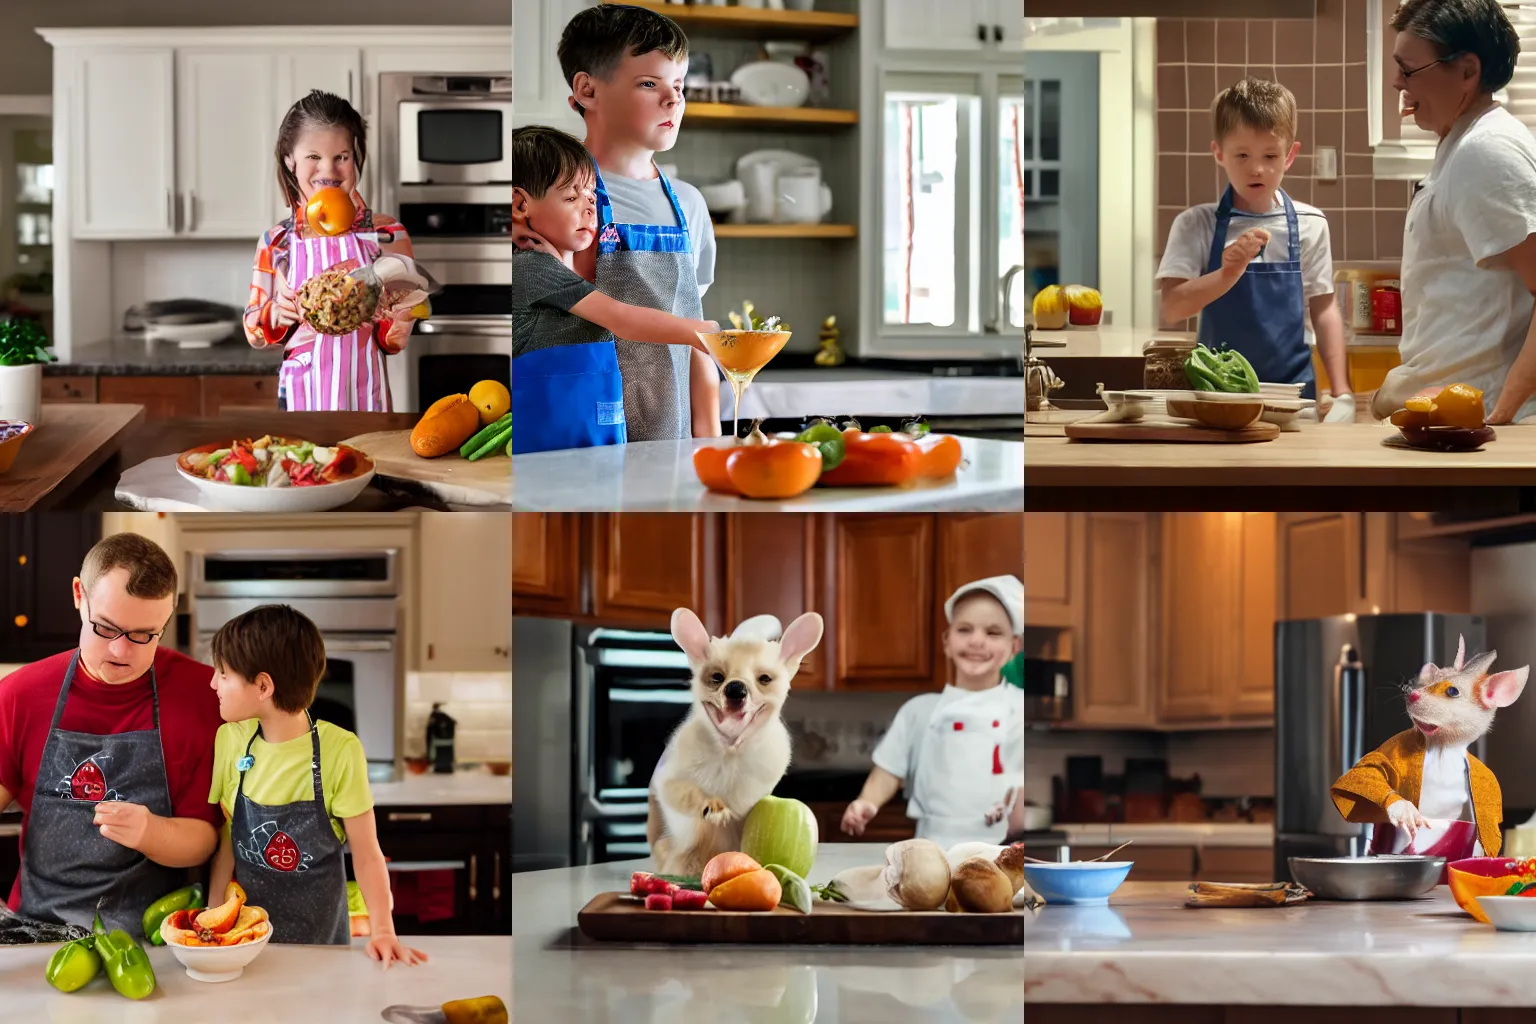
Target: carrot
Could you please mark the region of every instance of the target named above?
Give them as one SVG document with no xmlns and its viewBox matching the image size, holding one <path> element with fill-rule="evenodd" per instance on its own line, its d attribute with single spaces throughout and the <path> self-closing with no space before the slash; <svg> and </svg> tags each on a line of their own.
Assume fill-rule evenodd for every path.
<svg viewBox="0 0 1536 1024">
<path fill-rule="evenodd" d="M 770 911 L 778 906 L 782 895 L 781 884 L 771 871 L 760 868 L 733 877 L 709 890 L 708 899 L 717 909 L 735 911 Z"/>
</svg>

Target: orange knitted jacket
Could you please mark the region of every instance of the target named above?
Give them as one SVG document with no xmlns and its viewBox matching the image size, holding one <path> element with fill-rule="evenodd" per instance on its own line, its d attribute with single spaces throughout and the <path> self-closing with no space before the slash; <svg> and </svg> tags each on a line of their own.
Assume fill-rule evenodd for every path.
<svg viewBox="0 0 1536 1024">
<path fill-rule="evenodd" d="M 1375 751 L 1366 755 L 1331 787 L 1332 800 L 1347 821 L 1366 823 L 1387 823 L 1386 808 L 1399 799 L 1406 799 L 1417 805 L 1420 798 L 1426 740 L 1418 730 L 1411 728 L 1394 736 Z M 1486 856 L 1497 857 L 1501 848 L 1502 794 L 1493 772 L 1468 752 L 1471 799 L 1478 837 Z"/>
</svg>

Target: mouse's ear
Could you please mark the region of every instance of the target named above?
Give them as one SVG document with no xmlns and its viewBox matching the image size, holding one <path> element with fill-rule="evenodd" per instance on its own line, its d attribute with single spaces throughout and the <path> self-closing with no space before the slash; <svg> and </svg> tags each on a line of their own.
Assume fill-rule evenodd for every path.
<svg viewBox="0 0 1536 1024">
<path fill-rule="evenodd" d="M 1527 666 L 1518 669 L 1494 674 L 1486 677 L 1482 689 L 1482 702 L 1487 708 L 1509 707 L 1520 696 L 1527 681 L 1529 670 Z"/>
<path fill-rule="evenodd" d="M 792 665 L 797 669 L 802 658 L 818 645 L 823 633 L 823 621 L 819 613 L 809 612 L 796 618 L 784 631 L 780 644 L 780 656 L 787 665 Z"/>
<path fill-rule="evenodd" d="M 702 622 L 692 610 L 685 608 L 679 608 L 674 611 L 671 621 L 671 634 L 683 651 L 692 665 L 701 664 L 707 660 L 710 637 Z"/>
<path fill-rule="evenodd" d="M 1462 670 L 1464 666 L 1465 650 L 1465 644 L 1464 635 L 1459 635 L 1458 640 L 1458 649 L 1456 658 L 1454 664 L 1454 669 L 1458 671 Z"/>
<path fill-rule="evenodd" d="M 1432 681 L 1437 670 L 1437 666 L 1432 663 L 1426 663 L 1421 669 L 1418 677 L 1420 684 L 1427 685 Z"/>
</svg>

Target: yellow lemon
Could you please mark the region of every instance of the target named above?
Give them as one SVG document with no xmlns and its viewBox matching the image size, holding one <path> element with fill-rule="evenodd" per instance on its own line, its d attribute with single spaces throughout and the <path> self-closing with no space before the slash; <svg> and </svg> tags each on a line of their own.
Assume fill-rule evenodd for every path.
<svg viewBox="0 0 1536 1024">
<path fill-rule="evenodd" d="M 503 383 L 493 380 L 482 380 L 473 386 L 468 393 L 470 401 L 478 409 L 482 426 L 489 425 L 502 417 L 510 410 L 511 398 L 507 387 Z"/>
</svg>

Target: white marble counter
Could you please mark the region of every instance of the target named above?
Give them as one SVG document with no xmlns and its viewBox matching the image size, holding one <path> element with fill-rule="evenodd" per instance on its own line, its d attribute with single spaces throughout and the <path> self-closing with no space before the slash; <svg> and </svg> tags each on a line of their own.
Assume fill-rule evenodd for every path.
<svg viewBox="0 0 1536 1024">
<path fill-rule="evenodd" d="M 512 802 L 513 780 L 511 776 L 496 776 L 484 771 L 464 770 L 448 774 L 427 773 L 420 775 L 405 774 L 399 781 L 371 783 L 374 801 L 377 806 L 508 804 Z"/>
<path fill-rule="evenodd" d="M 856 368 L 771 369 L 762 370 L 742 395 L 741 418 L 799 418 L 818 415 L 859 417 L 923 415 L 928 416 L 989 416 L 1022 415 L 1025 410 L 1025 389 L 1023 377 L 939 377 L 924 373 Z M 731 420 L 734 397 L 728 384 L 721 384 L 721 420 Z"/>
<path fill-rule="evenodd" d="M 103 977 L 76 993 L 61 994 L 46 983 L 43 970 L 56 945 L 0 947 L 0 1015 L 10 1022 L 68 1022 L 74 1024 L 179 1024 L 217 1020 L 238 1021 L 242 1024 L 378 1023 L 385 1007 L 402 1004 L 435 1008 L 445 1001 L 495 994 L 512 1007 L 512 939 L 506 936 L 409 936 L 403 942 L 428 954 L 429 962 L 412 968 L 396 964 L 385 970 L 362 951 L 366 940 L 354 939 L 351 948 L 269 944 L 237 980 L 213 985 L 191 980 L 167 947 L 149 947 L 158 990 L 138 1003 L 118 995 Z"/>
<path fill-rule="evenodd" d="M 1026 1000 L 1044 1003 L 1148 1003 L 1343 1006 L 1536 1006 L 1536 991 L 1527 980 L 1536 961 L 1536 933 L 1499 932 L 1460 911 L 1446 887 L 1436 887 L 1426 899 L 1397 902 L 1338 903 L 1315 901 L 1281 909 L 1185 909 L 1186 884 L 1126 883 L 1105 907 L 1045 906 L 1025 920 Z"/>
<path fill-rule="evenodd" d="M 1024 442 L 960 437 L 964 455 L 971 463 L 949 480 L 923 482 L 911 488 L 815 488 L 797 498 L 780 501 L 757 501 L 710 493 L 698 481 L 691 462 L 693 449 L 718 439 L 643 442 L 513 456 L 513 508 L 518 511 L 698 511 L 709 510 L 834 512 L 1017 511 L 1023 510 Z"/>
<path fill-rule="evenodd" d="M 764 946 L 663 947 L 591 942 L 576 929 L 576 912 L 599 892 L 626 890 L 633 870 L 654 870 L 650 860 L 641 860 L 514 875 L 515 1021 L 596 1024 L 860 1024 L 879 1021 L 883 1024 L 1018 1024 L 1023 1012 L 1022 957 L 1020 947 Z M 846 868 L 883 862 L 884 844 L 821 844 L 810 880 L 819 885 Z"/>
<path fill-rule="evenodd" d="M 1222 847 L 1266 847 L 1274 845 L 1274 832 L 1272 824 L 1238 823 L 1157 823 L 1135 824 L 1084 824 L 1058 823 L 1051 826 L 1052 830 L 1066 833 L 1069 844 L 1090 846 L 1117 845 L 1129 840 L 1141 845 Z"/>
</svg>

